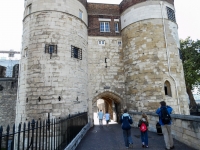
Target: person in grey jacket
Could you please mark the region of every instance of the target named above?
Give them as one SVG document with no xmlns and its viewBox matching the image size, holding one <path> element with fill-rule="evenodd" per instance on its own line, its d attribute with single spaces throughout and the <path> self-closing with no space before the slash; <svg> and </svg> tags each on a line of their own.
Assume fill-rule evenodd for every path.
<svg viewBox="0 0 200 150">
<path fill-rule="evenodd" d="M 130 124 L 134 123 L 133 122 L 131 116 L 127 113 L 127 109 L 125 109 L 123 114 L 120 119 L 120 121 L 122 124 L 121 126 L 123 130 L 123 135 L 126 148 L 133 148 L 133 141 L 131 135 L 131 128 Z"/>
</svg>

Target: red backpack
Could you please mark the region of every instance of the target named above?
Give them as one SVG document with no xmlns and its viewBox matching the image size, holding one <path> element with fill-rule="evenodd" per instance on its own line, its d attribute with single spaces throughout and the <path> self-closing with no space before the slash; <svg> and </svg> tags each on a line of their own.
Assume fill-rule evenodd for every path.
<svg viewBox="0 0 200 150">
<path fill-rule="evenodd" d="M 140 130 L 141 132 L 145 132 L 147 129 L 147 127 L 145 123 L 143 121 L 140 127 Z"/>
</svg>

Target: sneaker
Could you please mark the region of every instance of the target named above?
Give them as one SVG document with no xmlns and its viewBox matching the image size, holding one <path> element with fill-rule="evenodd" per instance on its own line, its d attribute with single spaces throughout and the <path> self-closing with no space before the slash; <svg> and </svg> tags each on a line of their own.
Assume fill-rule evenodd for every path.
<svg viewBox="0 0 200 150">
<path fill-rule="evenodd" d="M 171 147 L 170 148 L 170 149 L 174 149 L 176 147 L 173 146 Z"/>
<path fill-rule="evenodd" d="M 169 150 L 171 149 L 165 148 L 165 150 Z"/>
<path fill-rule="evenodd" d="M 145 146 L 146 148 L 150 148 L 147 146 L 149 145 Z"/>
<path fill-rule="evenodd" d="M 145 146 L 146 145 L 142 145 L 143 149 Z"/>
<path fill-rule="evenodd" d="M 128 149 L 130 147 L 125 147 Z"/>
<path fill-rule="evenodd" d="M 133 143 L 130 143 L 129 146 L 131 148 L 133 148 Z"/>
</svg>

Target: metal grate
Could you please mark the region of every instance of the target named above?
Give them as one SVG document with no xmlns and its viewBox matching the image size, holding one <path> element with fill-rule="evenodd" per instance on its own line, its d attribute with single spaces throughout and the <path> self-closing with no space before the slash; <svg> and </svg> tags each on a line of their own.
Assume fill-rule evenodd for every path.
<svg viewBox="0 0 200 150">
<path fill-rule="evenodd" d="M 74 58 L 82 60 L 82 49 L 78 48 L 74 46 L 71 46 L 71 57 Z"/>
<path fill-rule="evenodd" d="M 175 14 L 174 10 L 170 9 L 172 8 L 167 7 L 167 11 L 168 19 L 174 22 L 176 22 Z"/>
</svg>

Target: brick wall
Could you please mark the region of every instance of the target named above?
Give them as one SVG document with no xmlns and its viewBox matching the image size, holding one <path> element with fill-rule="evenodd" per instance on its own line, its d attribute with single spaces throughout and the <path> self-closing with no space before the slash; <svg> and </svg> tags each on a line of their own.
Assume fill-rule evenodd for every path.
<svg viewBox="0 0 200 150">
<path fill-rule="evenodd" d="M 88 3 L 87 9 L 88 11 L 88 20 L 89 24 L 88 29 L 88 35 L 91 36 L 119 36 L 122 34 L 115 32 L 115 24 L 114 19 L 118 19 L 120 18 L 119 9 L 119 5 L 109 4 L 102 4 Z M 100 32 L 100 23 L 99 18 L 111 19 L 110 24 L 110 32 Z M 119 32 L 121 28 L 120 25 L 120 21 L 119 23 Z"/>
</svg>

